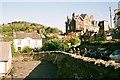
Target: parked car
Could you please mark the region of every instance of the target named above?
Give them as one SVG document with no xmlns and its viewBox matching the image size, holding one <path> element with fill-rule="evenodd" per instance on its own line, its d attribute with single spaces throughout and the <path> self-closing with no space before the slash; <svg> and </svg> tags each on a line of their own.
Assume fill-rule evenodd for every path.
<svg viewBox="0 0 120 80">
<path fill-rule="evenodd" d="M 111 53 L 109 57 L 111 57 L 109 58 L 115 61 L 116 62 L 120 62 L 120 50 L 115 50 L 112 54 Z"/>
<path fill-rule="evenodd" d="M 88 57 L 95 58 L 96 54 L 96 50 L 92 49 L 89 49 L 87 55 Z"/>
<path fill-rule="evenodd" d="M 99 55 L 99 59 L 100 58 L 107 61 L 108 59 L 109 61 L 109 56 L 111 52 L 112 51 L 110 51 L 105 48 L 98 48 L 97 51 L 98 54 L 96 55 Z"/>
</svg>

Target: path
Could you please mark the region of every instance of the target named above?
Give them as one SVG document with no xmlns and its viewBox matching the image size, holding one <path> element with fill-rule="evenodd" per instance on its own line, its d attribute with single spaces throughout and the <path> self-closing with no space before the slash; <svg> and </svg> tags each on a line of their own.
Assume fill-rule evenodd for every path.
<svg viewBox="0 0 120 80">
<path fill-rule="evenodd" d="M 57 76 L 57 66 L 51 62 L 49 61 L 50 62 L 46 61 L 30 61 L 26 62 L 18 61 L 19 62 L 14 62 L 14 76 L 13 74 L 14 78 L 27 78 L 25 79 L 32 78 L 56 78 Z"/>
</svg>

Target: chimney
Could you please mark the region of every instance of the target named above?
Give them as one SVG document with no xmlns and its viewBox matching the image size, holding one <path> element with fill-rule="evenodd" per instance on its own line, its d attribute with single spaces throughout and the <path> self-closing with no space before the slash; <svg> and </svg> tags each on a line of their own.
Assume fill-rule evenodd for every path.
<svg viewBox="0 0 120 80">
<path fill-rule="evenodd" d="M 72 20 L 75 16 L 75 13 L 72 14 Z"/>
</svg>

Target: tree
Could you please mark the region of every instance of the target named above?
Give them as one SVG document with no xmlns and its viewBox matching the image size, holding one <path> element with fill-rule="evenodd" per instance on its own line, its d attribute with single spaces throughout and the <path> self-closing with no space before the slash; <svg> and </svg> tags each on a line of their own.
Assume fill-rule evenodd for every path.
<svg viewBox="0 0 120 80">
<path fill-rule="evenodd" d="M 43 45 L 42 50 L 47 51 L 67 51 L 68 49 L 68 45 L 64 40 L 55 38 L 54 39 L 50 39 L 44 42 Z"/>
<path fill-rule="evenodd" d="M 77 36 L 73 36 L 68 40 L 67 41 L 69 44 L 70 42 L 72 46 L 73 46 L 77 45 L 81 43 L 81 41 Z"/>
<path fill-rule="evenodd" d="M 57 33 L 62 33 L 62 31 L 57 28 L 53 28 L 51 29 L 51 33 L 54 33 L 52 34 Z"/>
<path fill-rule="evenodd" d="M 106 40 L 106 35 L 104 30 L 103 29 L 99 29 L 99 39 L 97 40 Z"/>
</svg>

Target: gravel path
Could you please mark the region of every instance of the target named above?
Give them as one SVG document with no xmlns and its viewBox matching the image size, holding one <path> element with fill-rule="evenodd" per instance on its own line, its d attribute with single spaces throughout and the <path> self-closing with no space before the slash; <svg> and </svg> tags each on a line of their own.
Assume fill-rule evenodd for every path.
<svg viewBox="0 0 120 80">
<path fill-rule="evenodd" d="M 57 66 L 51 62 L 45 61 L 29 61 L 25 62 L 21 61 L 18 61 L 13 63 L 14 69 L 13 70 L 14 72 L 13 77 L 16 78 L 24 78 L 22 79 L 26 78 L 24 79 L 33 78 L 56 78 L 57 76 Z"/>
</svg>

